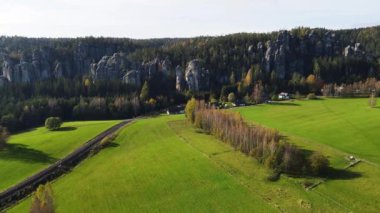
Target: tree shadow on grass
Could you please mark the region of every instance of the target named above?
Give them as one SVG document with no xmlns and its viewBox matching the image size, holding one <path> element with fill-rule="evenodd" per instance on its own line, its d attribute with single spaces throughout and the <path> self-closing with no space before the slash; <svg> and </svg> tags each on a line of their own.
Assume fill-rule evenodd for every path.
<svg viewBox="0 0 380 213">
<path fill-rule="evenodd" d="M 73 131 L 77 129 L 77 127 L 62 127 L 56 130 L 53 131 Z"/>
<path fill-rule="evenodd" d="M 52 163 L 58 160 L 41 151 L 30 148 L 23 144 L 7 144 L 7 146 L 5 149 L 0 151 L 0 159 L 2 160 L 21 161 L 27 163 Z"/>
<path fill-rule="evenodd" d="M 105 146 L 105 148 L 113 148 L 121 146 L 120 145 L 120 144 L 113 142 L 110 143 Z"/>
<path fill-rule="evenodd" d="M 348 171 L 350 170 L 344 169 L 338 169 L 330 167 L 328 169 L 323 176 L 324 177 L 330 180 L 348 180 L 362 177 L 362 174 L 358 172 Z"/>
</svg>

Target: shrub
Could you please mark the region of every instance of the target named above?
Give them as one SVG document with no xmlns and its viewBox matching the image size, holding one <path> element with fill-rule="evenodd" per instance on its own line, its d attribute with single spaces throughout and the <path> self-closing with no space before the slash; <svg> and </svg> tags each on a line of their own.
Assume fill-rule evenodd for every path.
<svg viewBox="0 0 380 213">
<path fill-rule="evenodd" d="M 51 186 L 48 182 L 47 184 L 39 186 L 36 191 L 33 195 L 32 204 L 31 203 L 30 213 L 51 213 L 55 212 L 54 209 L 54 205 L 53 194 Z"/>
<path fill-rule="evenodd" d="M 235 102 L 236 98 L 235 99 L 235 95 L 232 91 L 231 93 L 229 93 L 228 97 L 228 101 L 231 102 Z"/>
<path fill-rule="evenodd" d="M 7 143 L 8 137 L 9 139 L 9 134 L 7 130 L 7 128 L 0 126 L 0 150 L 4 148 L 5 148 L 5 147 Z"/>
<path fill-rule="evenodd" d="M 324 173 L 328 169 L 329 163 L 328 159 L 325 156 L 318 152 L 314 152 L 309 158 L 310 166 L 311 171 L 313 175 L 320 175 Z"/>
<path fill-rule="evenodd" d="M 110 135 L 109 135 L 103 138 L 99 144 L 99 147 L 102 148 L 103 148 L 109 145 L 114 141 L 117 136 L 116 134 L 112 134 Z"/>
<path fill-rule="evenodd" d="M 316 93 L 309 93 L 307 96 L 308 101 L 309 100 L 313 100 L 317 99 L 316 95 L 314 94 Z"/>
<path fill-rule="evenodd" d="M 190 123 L 194 123 L 195 117 L 196 100 L 193 98 L 191 98 L 187 103 L 185 109 L 185 116 L 192 122 Z"/>
<path fill-rule="evenodd" d="M 62 124 L 62 122 L 61 118 L 57 117 L 50 117 L 45 120 L 45 127 L 50 130 L 56 130 L 60 128 Z"/>
</svg>

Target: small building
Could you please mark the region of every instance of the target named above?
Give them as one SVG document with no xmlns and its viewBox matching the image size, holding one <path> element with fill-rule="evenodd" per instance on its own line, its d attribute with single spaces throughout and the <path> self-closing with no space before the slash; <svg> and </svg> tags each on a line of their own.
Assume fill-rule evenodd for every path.
<svg viewBox="0 0 380 213">
<path fill-rule="evenodd" d="M 281 92 L 278 96 L 279 99 L 282 100 L 286 100 L 290 99 L 289 94 L 284 92 Z"/>
</svg>

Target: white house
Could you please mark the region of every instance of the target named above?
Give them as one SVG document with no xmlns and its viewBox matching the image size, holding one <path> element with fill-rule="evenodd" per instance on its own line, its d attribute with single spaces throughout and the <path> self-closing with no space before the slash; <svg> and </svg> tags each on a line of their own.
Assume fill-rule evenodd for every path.
<svg viewBox="0 0 380 213">
<path fill-rule="evenodd" d="M 289 94 L 284 92 L 281 92 L 278 96 L 279 99 L 282 100 L 286 100 L 290 99 Z"/>
</svg>

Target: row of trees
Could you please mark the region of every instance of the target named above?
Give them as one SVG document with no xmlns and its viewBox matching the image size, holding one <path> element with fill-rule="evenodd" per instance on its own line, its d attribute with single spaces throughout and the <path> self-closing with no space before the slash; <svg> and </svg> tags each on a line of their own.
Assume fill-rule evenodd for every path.
<svg viewBox="0 0 380 213">
<path fill-rule="evenodd" d="M 49 117 L 60 117 L 64 120 L 92 120 L 115 119 L 122 119 L 134 117 L 142 114 L 167 108 L 168 106 L 176 104 L 173 100 L 169 100 L 165 97 L 150 98 L 145 101 L 140 100 L 137 94 L 133 96 L 99 97 L 89 97 L 71 98 L 67 99 L 63 98 L 35 98 L 24 101 L 20 101 L 10 102 L 4 105 L 0 110 L 0 125 L 7 127 L 9 131 L 13 132 L 44 124 L 45 119 Z"/>
<path fill-rule="evenodd" d="M 132 87 L 125 84 L 120 81 L 100 81 L 92 82 L 88 77 L 84 77 L 71 80 L 62 78 L 53 80 L 22 84 L 18 83 L 7 84 L 0 88 L 0 124 L 6 127 L 12 132 L 32 127 L 43 124 L 47 117 L 55 116 L 60 117 L 64 120 L 83 120 L 106 119 L 120 119 L 133 117 L 141 114 L 166 108 L 166 107 L 183 103 L 184 96 L 173 91 L 163 86 L 160 87 L 165 79 L 157 80 L 156 78 L 146 81 L 141 88 Z"/>
<path fill-rule="evenodd" d="M 255 157 L 259 162 L 276 171 L 296 175 L 321 175 L 328 167 L 329 163 L 326 157 L 318 153 L 314 153 L 310 155 L 293 145 L 281 139 L 279 132 L 275 130 L 256 125 L 248 125 L 238 113 L 226 110 L 219 110 L 210 108 L 202 101 L 197 101 L 193 99 L 187 103 L 185 111 L 187 117 L 195 126 L 208 132 L 246 154 Z"/>
<path fill-rule="evenodd" d="M 380 95 L 380 81 L 379 81 L 375 78 L 368 78 L 368 79 L 350 84 L 325 84 L 322 89 L 322 92 L 324 96 L 329 96 L 348 97 L 369 97 L 371 94 Z"/>
</svg>

